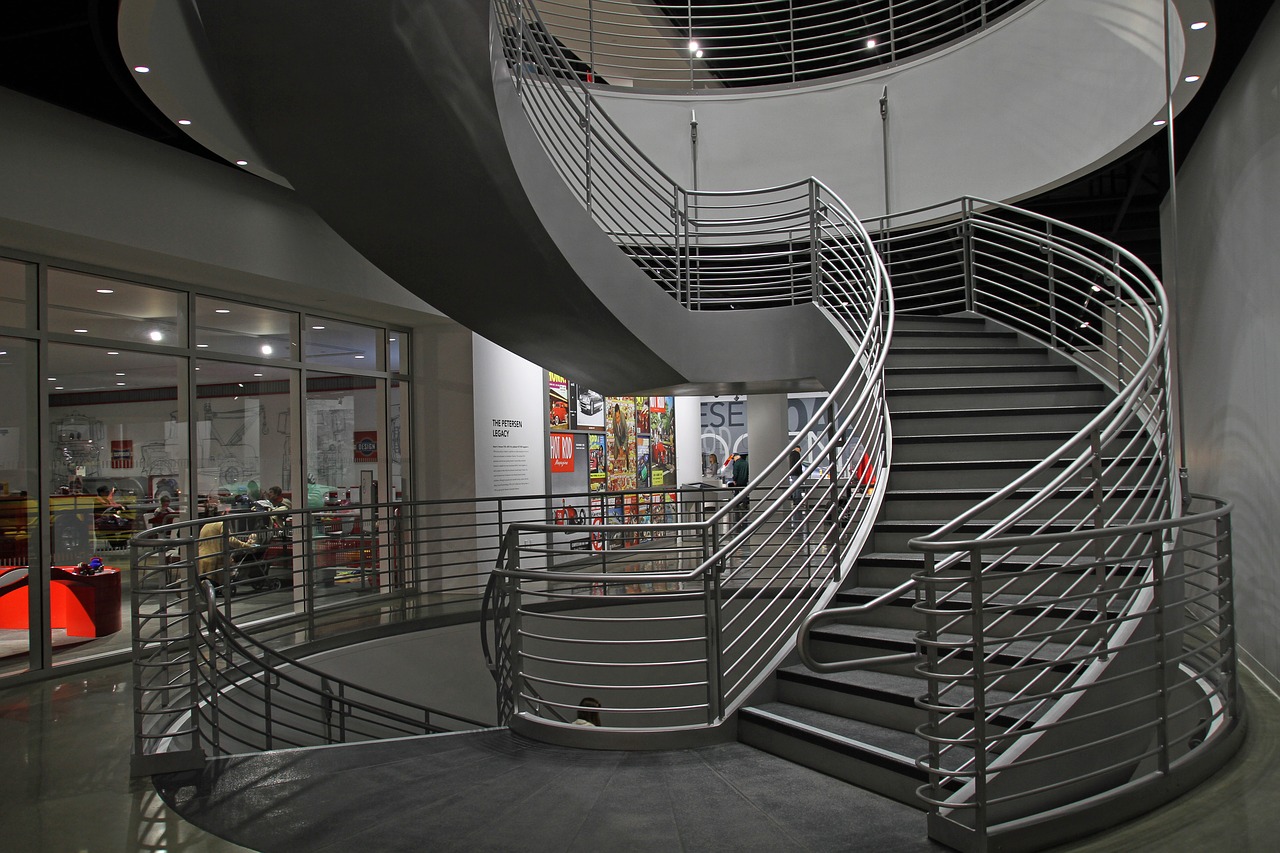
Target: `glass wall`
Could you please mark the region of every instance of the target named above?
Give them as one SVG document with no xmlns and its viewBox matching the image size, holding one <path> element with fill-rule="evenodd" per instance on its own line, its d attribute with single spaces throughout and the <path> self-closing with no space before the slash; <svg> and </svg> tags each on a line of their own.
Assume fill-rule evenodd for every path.
<svg viewBox="0 0 1280 853">
<path fill-rule="evenodd" d="M 0 412 L 0 676 L 130 649 L 128 540 L 137 533 L 165 523 L 222 513 L 238 493 L 258 499 L 276 485 L 295 506 L 349 505 L 400 498 L 411 490 L 400 437 L 407 441 L 409 333 L 345 319 L 306 316 L 285 306 L 250 304 L 228 297 L 20 260 L 0 257 L 0 384 L 6 404 Z M 291 607 L 287 593 L 277 607 Z"/>
<path fill-rule="evenodd" d="M 35 477 L 37 421 L 34 407 L 9 404 L 0 408 L 0 676 L 27 670 L 29 654 L 29 599 L 27 593 L 27 568 L 40 546 L 37 496 L 39 492 Z M 36 345 L 29 341 L 0 337 L 0 398 L 10 402 L 36 399 Z"/>
</svg>

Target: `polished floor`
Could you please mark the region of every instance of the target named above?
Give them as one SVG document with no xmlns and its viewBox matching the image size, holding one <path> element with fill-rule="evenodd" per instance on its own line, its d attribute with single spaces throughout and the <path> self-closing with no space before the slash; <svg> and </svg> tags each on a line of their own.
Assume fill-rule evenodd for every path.
<svg viewBox="0 0 1280 853">
<path fill-rule="evenodd" d="M 521 778 L 522 767 L 546 756 L 542 745 L 494 738 L 482 750 L 493 774 L 474 787 L 455 785 L 446 803 L 415 803 L 414 790 L 464 752 L 406 742 L 378 752 L 349 747 L 271 756 L 234 766 L 202 790 L 173 779 L 169 795 L 200 822 L 253 846 L 236 846 L 196 827 L 167 807 L 148 780 L 131 780 L 128 772 L 131 729 L 129 668 L 118 665 L 85 675 L 0 690 L 0 849 L 7 851 L 131 851 L 208 853 L 245 850 L 616 850 L 658 851 L 747 850 L 937 850 L 924 837 L 923 816 L 890 803 L 872 806 L 853 788 L 735 745 L 644 757 L 611 753 L 556 759 L 557 772 Z M 1280 832 L 1280 700 L 1246 674 L 1250 726 L 1245 746 L 1233 762 L 1199 789 L 1155 813 L 1060 851 L 1260 851 L 1275 849 Z M 388 834 L 383 827 L 393 822 L 412 829 L 413 836 Z M 375 783 L 400 797 L 357 786 Z M 874 827 L 883 820 L 890 829 L 882 834 Z"/>
</svg>

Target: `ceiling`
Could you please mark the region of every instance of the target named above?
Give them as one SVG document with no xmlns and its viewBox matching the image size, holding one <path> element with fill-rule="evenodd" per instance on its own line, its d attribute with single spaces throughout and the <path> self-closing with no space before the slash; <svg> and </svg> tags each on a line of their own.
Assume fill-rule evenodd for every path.
<svg viewBox="0 0 1280 853">
<path fill-rule="evenodd" d="M 225 163 L 185 134 L 144 95 L 123 63 L 116 35 L 118 0 L 41 0 L 0 4 L 0 85 L 216 162 Z M 1158 208 L 1168 186 L 1167 138 L 1160 133 L 1140 147 L 1098 171 L 1020 204 L 1033 210 L 1059 218 L 1121 243 L 1159 271 Z M 1274 0 L 1216 0 L 1217 35 L 1214 60 L 1197 96 L 1179 117 L 1176 127 L 1177 158 L 1183 158 L 1221 91 Z"/>
</svg>

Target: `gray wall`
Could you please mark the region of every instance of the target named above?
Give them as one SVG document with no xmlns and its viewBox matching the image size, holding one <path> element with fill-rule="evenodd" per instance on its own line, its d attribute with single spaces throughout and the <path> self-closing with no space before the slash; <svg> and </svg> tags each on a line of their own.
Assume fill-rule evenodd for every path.
<svg viewBox="0 0 1280 853">
<path fill-rule="evenodd" d="M 1181 357 L 1191 490 L 1234 500 L 1234 555 L 1240 644 L 1254 669 L 1262 668 L 1274 688 L 1280 668 L 1280 512 L 1280 190 L 1280 8 L 1272 8 L 1178 176 L 1178 239 L 1176 272 L 1166 263 L 1166 279 L 1180 300 Z M 1170 251 L 1169 207 L 1166 202 L 1166 259 Z"/>
</svg>

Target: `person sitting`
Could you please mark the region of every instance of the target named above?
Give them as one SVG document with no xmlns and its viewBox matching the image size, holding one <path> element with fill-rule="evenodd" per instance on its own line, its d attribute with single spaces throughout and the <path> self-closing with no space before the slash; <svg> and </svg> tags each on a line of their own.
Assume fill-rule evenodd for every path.
<svg viewBox="0 0 1280 853">
<path fill-rule="evenodd" d="M 600 713 L 598 709 L 601 708 L 601 703 L 593 697 L 583 697 L 579 703 L 579 710 L 577 719 L 574 720 L 573 725 L 597 727 L 601 726 Z"/>
<path fill-rule="evenodd" d="M 165 494 L 160 497 L 159 504 L 148 520 L 152 527 L 158 527 L 170 523 L 180 515 L 179 511 L 171 506 L 172 499 L 170 495 Z"/>
<path fill-rule="evenodd" d="M 226 515 L 201 526 L 197 545 L 198 561 L 197 566 L 200 577 L 229 592 L 228 581 L 232 579 L 227 569 L 234 567 L 234 558 L 237 554 L 257 549 L 265 544 L 263 533 L 243 524 L 234 523 L 238 520 Z M 254 503 L 242 494 L 234 500 L 228 510 L 228 514 L 236 514 L 251 511 Z"/>
</svg>

